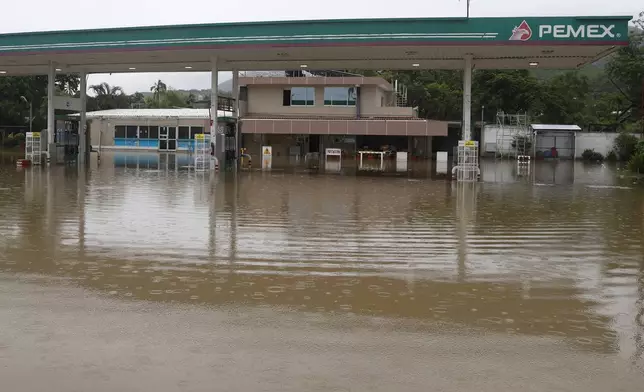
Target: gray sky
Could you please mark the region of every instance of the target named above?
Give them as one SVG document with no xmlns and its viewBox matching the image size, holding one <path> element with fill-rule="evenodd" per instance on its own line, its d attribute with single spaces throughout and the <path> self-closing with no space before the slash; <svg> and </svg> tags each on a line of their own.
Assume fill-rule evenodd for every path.
<svg viewBox="0 0 644 392">
<path fill-rule="evenodd" d="M 240 0 L 224 1 L 202 0 L 187 0 L 183 3 L 169 0 L 25 0 L 12 2 L 11 12 L 0 12 L 0 33 L 32 31 L 134 26 L 274 20 L 359 18 L 400 17 L 439 17 L 464 16 L 466 11 L 466 0 L 326 0 L 322 3 L 309 1 L 295 2 L 291 0 Z M 509 0 L 471 0 L 471 16 L 527 16 L 634 15 L 644 10 L 644 2 L 640 0 L 529 0 L 525 1 Z M 147 91 L 157 79 L 161 79 L 169 86 L 182 89 L 210 87 L 210 74 L 190 73 L 171 74 L 154 74 L 91 75 L 88 83 L 93 84 L 105 81 L 113 85 L 122 86 L 126 92 Z M 229 74 L 221 73 L 220 81 L 230 78 Z"/>
</svg>

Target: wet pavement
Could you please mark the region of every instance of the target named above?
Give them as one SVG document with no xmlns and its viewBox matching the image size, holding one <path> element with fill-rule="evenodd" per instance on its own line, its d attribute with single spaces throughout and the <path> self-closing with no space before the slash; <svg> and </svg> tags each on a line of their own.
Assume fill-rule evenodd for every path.
<svg viewBox="0 0 644 392">
<path fill-rule="evenodd" d="M 217 176 L 185 170 L 175 156 L 106 154 L 100 163 L 80 172 L 74 167 L 17 169 L 9 164 L 0 167 L 0 378 L 10 391 L 54 390 L 58 391 L 347 390 L 433 390 L 637 391 L 644 381 L 644 189 L 628 181 L 615 167 L 567 162 L 537 162 L 527 172 L 511 162 L 482 161 L 482 183 L 458 186 L 436 174 L 432 163 L 415 162 L 405 171 L 359 173 L 350 165 L 336 174 L 311 173 L 301 166 L 278 165 L 270 172 L 221 173 Z"/>
</svg>

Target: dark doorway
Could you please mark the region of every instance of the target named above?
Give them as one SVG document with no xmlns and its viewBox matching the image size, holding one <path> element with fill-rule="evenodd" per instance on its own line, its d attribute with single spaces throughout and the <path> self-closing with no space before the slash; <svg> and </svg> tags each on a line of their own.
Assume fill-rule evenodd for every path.
<svg viewBox="0 0 644 392">
<path fill-rule="evenodd" d="M 309 138 L 309 152 L 315 152 L 319 153 L 320 141 L 320 135 L 310 135 Z"/>
</svg>

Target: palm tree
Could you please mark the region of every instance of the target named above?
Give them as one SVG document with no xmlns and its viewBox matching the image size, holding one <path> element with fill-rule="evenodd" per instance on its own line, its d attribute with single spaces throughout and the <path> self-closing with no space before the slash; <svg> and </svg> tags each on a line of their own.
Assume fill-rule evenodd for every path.
<svg viewBox="0 0 644 392">
<path fill-rule="evenodd" d="M 103 110 L 123 107 L 127 107 L 127 98 L 123 90 L 120 86 L 110 86 L 108 83 L 104 82 L 103 83 L 90 86 L 90 90 L 95 94 L 96 106 L 97 110 Z"/>
<path fill-rule="evenodd" d="M 153 92 L 155 100 L 156 100 L 159 104 L 161 99 L 161 95 L 165 93 L 167 91 L 167 87 L 165 83 L 164 83 L 160 80 L 158 80 L 152 87 L 151 85 L 150 91 Z"/>
</svg>

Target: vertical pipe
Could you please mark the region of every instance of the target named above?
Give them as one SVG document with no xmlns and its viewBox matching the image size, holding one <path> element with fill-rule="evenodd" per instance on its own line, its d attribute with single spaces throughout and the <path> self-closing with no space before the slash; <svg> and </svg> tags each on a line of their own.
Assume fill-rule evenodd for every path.
<svg viewBox="0 0 644 392">
<path fill-rule="evenodd" d="M 358 85 L 357 84 L 355 88 L 356 90 L 356 118 L 359 119 L 361 118 L 361 87 Z"/>
<path fill-rule="evenodd" d="M 463 93 L 463 125 L 462 140 L 471 140 L 471 98 L 472 76 L 472 55 L 465 55 L 464 62 Z"/>
<path fill-rule="evenodd" d="M 80 73 L 80 91 L 81 109 L 80 113 L 79 134 L 79 154 L 78 159 L 79 163 L 84 164 L 87 159 L 87 150 L 88 145 L 87 140 L 86 118 L 87 84 L 87 76 L 84 71 Z"/>
<path fill-rule="evenodd" d="M 33 103 L 31 100 L 29 103 L 29 132 L 33 132 Z"/>
<path fill-rule="evenodd" d="M 54 101 L 55 84 L 55 80 L 56 72 L 55 63 L 51 62 L 49 64 L 48 77 L 47 100 L 47 159 L 50 160 L 51 158 L 52 149 L 54 148 L 55 116 Z"/>
</svg>

